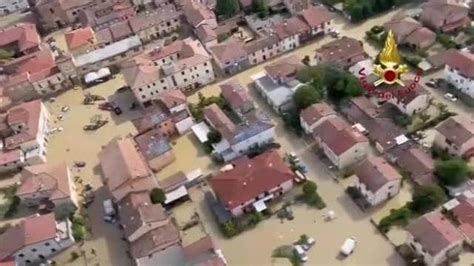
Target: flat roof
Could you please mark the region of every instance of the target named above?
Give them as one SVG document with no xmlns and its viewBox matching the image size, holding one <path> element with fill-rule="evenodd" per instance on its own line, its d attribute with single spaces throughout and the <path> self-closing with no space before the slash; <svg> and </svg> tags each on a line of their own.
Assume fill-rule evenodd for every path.
<svg viewBox="0 0 474 266">
<path fill-rule="evenodd" d="M 84 65 L 96 63 L 123 53 L 135 47 L 143 45 L 142 44 L 139 37 L 136 35 L 125 39 L 111 44 L 104 47 L 85 54 L 79 56 L 74 58 L 77 66 L 84 66 Z"/>
<path fill-rule="evenodd" d="M 201 122 L 201 123 L 195 125 L 191 127 L 192 130 L 195 135 L 201 143 L 206 143 L 204 142 L 208 141 L 207 134 L 211 131 L 205 122 Z"/>
</svg>

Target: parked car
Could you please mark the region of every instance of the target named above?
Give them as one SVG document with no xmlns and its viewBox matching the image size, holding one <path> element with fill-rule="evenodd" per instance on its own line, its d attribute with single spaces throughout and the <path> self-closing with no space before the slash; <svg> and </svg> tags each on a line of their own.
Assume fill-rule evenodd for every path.
<svg viewBox="0 0 474 266">
<path fill-rule="evenodd" d="M 347 256 L 348 256 L 352 254 L 357 244 L 357 242 L 354 237 L 352 237 L 347 239 L 346 239 L 341 247 L 340 253 L 344 255 Z"/>
<path fill-rule="evenodd" d="M 63 114 L 61 113 L 57 115 L 57 119 L 60 121 L 62 121 L 64 118 Z"/>
<path fill-rule="evenodd" d="M 294 245 L 294 250 L 299 258 L 302 262 L 306 262 L 308 259 L 308 257 L 305 251 L 302 247 L 301 245 Z"/>
<path fill-rule="evenodd" d="M 457 99 L 454 95 L 450 93 L 446 93 L 445 95 L 444 93 L 444 97 L 452 102 L 456 102 L 457 100 Z"/>
<path fill-rule="evenodd" d="M 425 85 L 432 88 L 437 88 L 437 86 L 436 82 L 429 80 L 431 81 L 426 82 Z"/>
<path fill-rule="evenodd" d="M 66 105 L 62 107 L 61 110 L 62 112 L 66 112 L 70 110 L 70 107 L 67 105 Z"/>
<path fill-rule="evenodd" d="M 77 167 L 81 168 L 86 166 L 86 163 L 83 161 L 74 161 L 74 166 Z"/>
<path fill-rule="evenodd" d="M 104 215 L 104 221 L 110 223 L 115 223 L 116 221 L 116 211 L 114 207 L 113 203 L 111 199 L 107 199 L 103 201 Z"/>
<path fill-rule="evenodd" d="M 61 127 L 54 127 L 56 128 L 52 128 L 49 132 L 49 134 L 53 134 L 55 133 L 62 132 L 63 130 L 63 128 Z"/>
<path fill-rule="evenodd" d="M 113 107 L 115 108 L 113 109 L 115 114 L 117 115 L 121 115 L 122 113 L 122 111 L 120 107 L 116 106 L 117 107 Z"/>
</svg>

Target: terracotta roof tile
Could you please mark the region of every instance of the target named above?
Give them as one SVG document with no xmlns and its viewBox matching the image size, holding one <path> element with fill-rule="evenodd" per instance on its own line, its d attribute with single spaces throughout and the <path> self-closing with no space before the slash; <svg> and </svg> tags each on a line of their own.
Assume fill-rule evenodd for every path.
<svg viewBox="0 0 474 266">
<path fill-rule="evenodd" d="M 457 147 L 461 147 L 465 143 L 470 140 L 474 137 L 474 122 L 467 117 L 462 116 L 458 114 L 457 116 L 451 117 L 444 121 L 435 128 L 438 132 L 454 143 Z"/>
<path fill-rule="evenodd" d="M 451 55 L 447 60 L 446 64 L 452 68 L 453 68 L 464 76 L 471 79 L 474 79 L 474 54 L 467 52 L 459 52 Z"/>
<path fill-rule="evenodd" d="M 232 40 L 227 43 L 214 46 L 213 46 L 209 48 L 212 52 L 214 54 L 215 58 L 216 59 L 222 63 L 230 62 L 231 61 L 236 60 L 242 57 L 246 57 L 247 53 L 242 42 L 238 40 Z"/>
<path fill-rule="evenodd" d="M 87 44 L 92 44 L 96 42 L 95 38 L 95 34 L 92 28 L 90 27 L 86 27 L 84 28 L 80 28 L 66 33 L 65 36 L 66 43 L 69 49 L 72 50 L 80 47 Z"/>
<path fill-rule="evenodd" d="M 245 104 L 251 100 L 248 93 L 246 89 L 241 86 L 236 80 L 232 80 L 220 85 L 221 92 L 223 97 L 229 102 L 229 104 L 233 110 L 236 110 L 240 108 Z"/>
<path fill-rule="evenodd" d="M 304 11 L 300 14 L 305 21 L 311 28 L 315 28 L 321 26 L 321 24 L 328 22 L 332 19 L 332 15 L 325 7 L 321 6 L 312 6 Z"/>
<path fill-rule="evenodd" d="M 474 198 L 469 198 L 460 202 L 460 204 L 453 209 L 453 213 L 457 220 L 461 223 L 467 223 L 474 227 Z"/>
<path fill-rule="evenodd" d="M 296 77 L 296 75 L 299 69 L 300 69 L 304 66 L 301 61 L 295 56 L 289 56 L 284 58 L 283 58 L 274 63 L 264 66 L 264 68 L 267 74 L 271 77 L 276 80 L 280 78 L 281 77 L 287 78 L 291 78 Z"/>
<path fill-rule="evenodd" d="M 279 38 L 281 40 L 283 40 L 291 36 L 302 34 L 311 30 L 310 28 L 304 21 L 297 17 L 291 17 L 285 21 L 274 26 L 274 30 L 276 34 Z"/>
<path fill-rule="evenodd" d="M 179 232 L 176 226 L 171 223 L 167 224 L 150 231 L 130 244 L 130 250 L 132 257 L 137 258 L 141 258 L 152 254 L 158 251 L 179 243 L 181 241 Z"/>
<path fill-rule="evenodd" d="M 38 48 L 41 42 L 41 39 L 37 31 L 35 24 L 29 23 L 20 23 L 0 30 L 0 47 L 10 45 L 14 43 L 18 46 L 18 50 L 22 52 L 26 51 L 26 50 L 34 48 Z"/>
<path fill-rule="evenodd" d="M 169 90 L 165 92 L 160 95 L 160 101 L 169 109 L 184 104 L 186 104 L 187 100 L 187 98 L 183 93 L 181 90 L 177 89 L 173 90 Z"/>
<path fill-rule="evenodd" d="M 411 223 L 407 226 L 407 230 L 422 246 L 427 252 L 433 256 L 439 255 L 437 254 L 452 244 L 462 242 L 463 238 L 459 231 L 440 213 L 435 211 L 424 215 Z"/>
<path fill-rule="evenodd" d="M 36 138 L 40 127 L 40 117 L 43 105 L 39 99 L 35 101 L 27 102 L 17 105 L 9 110 L 8 109 L 7 122 L 10 126 L 20 124 L 25 124 L 25 130 L 19 133 L 6 138 L 5 141 L 6 146 L 10 149 L 16 148 L 17 147 L 24 142 L 32 140 Z"/>
<path fill-rule="evenodd" d="M 382 186 L 391 181 L 397 180 L 401 180 L 401 176 L 396 169 L 391 166 L 387 161 L 381 157 L 369 157 L 357 166 L 354 171 L 360 182 L 365 185 L 368 190 L 374 193 L 378 191 Z"/>
<path fill-rule="evenodd" d="M 333 108 L 326 103 L 322 102 L 324 103 L 317 103 L 312 105 L 301 111 L 300 115 L 303 120 L 307 124 L 311 126 L 322 118 L 328 116 L 337 115 Z"/>
<path fill-rule="evenodd" d="M 210 183 L 213 190 L 221 201 L 228 209 L 232 209 L 246 202 L 255 198 L 259 195 L 271 189 L 276 187 L 285 182 L 290 181 L 295 177 L 290 168 L 284 163 L 277 151 L 272 150 L 264 153 L 251 159 L 245 158 L 239 159 L 233 162 L 234 167 L 232 170 L 220 173 L 211 179 Z"/>
</svg>

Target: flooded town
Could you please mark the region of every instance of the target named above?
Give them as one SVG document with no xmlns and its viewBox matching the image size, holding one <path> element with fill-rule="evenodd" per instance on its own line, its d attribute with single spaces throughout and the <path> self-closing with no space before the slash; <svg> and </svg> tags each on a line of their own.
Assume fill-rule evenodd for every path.
<svg viewBox="0 0 474 266">
<path fill-rule="evenodd" d="M 2 0 L 0 12 L 0 265 L 127 265 L 152 266 L 229 265 L 474 265 L 474 256 L 474 2 L 467 0 L 388 1 L 228 0 L 133 1 L 129 0 Z"/>
</svg>

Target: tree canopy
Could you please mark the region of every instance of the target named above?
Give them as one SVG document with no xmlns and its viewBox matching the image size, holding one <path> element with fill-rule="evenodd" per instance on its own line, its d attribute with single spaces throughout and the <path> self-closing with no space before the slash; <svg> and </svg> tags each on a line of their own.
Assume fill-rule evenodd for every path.
<svg viewBox="0 0 474 266">
<path fill-rule="evenodd" d="M 220 132 L 213 128 L 208 132 L 207 136 L 208 140 L 211 144 L 218 143 L 222 140 L 222 136 Z"/>
<path fill-rule="evenodd" d="M 217 10 L 218 15 L 220 15 L 226 18 L 229 18 L 237 14 L 240 10 L 240 6 L 238 0 L 217 0 L 216 10 Z"/>
<path fill-rule="evenodd" d="M 437 185 L 427 185 L 419 187 L 415 191 L 412 201 L 409 208 L 418 213 L 422 214 L 430 211 L 434 209 L 441 204 L 446 200 L 446 195 L 442 188 Z"/>
<path fill-rule="evenodd" d="M 263 18 L 268 16 L 269 14 L 269 9 L 268 5 L 267 0 L 253 0 L 252 3 L 252 10 L 253 12 L 258 14 L 260 18 Z"/>
<path fill-rule="evenodd" d="M 391 7 L 401 5 L 408 1 L 406 0 L 345 0 L 343 7 L 345 12 L 350 16 L 352 21 L 360 21 L 365 19 L 376 14 L 390 9 Z"/>
<path fill-rule="evenodd" d="M 467 180 L 467 176 L 469 172 L 469 168 L 466 162 L 461 159 L 452 159 L 444 161 L 437 161 L 435 167 L 435 173 L 441 183 L 445 185 L 452 186 L 456 186 L 461 184 Z"/>
<path fill-rule="evenodd" d="M 150 198 L 152 203 L 155 204 L 163 204 L 166 200 L 166 195 L 162 189 L 158 188 L 153 188 L 151 192 L 150 193 Z"/>
<path fill-rule="evenodd" d="M 296 108 L 299 110 L 305 109 L 315 103 L 320 102 L 323 98 L 322 91 L 318 90 L 311 86 L 305 85 L 303 85 L 297 89 L 293 96 L 293 98 Z"/>
</svg>

